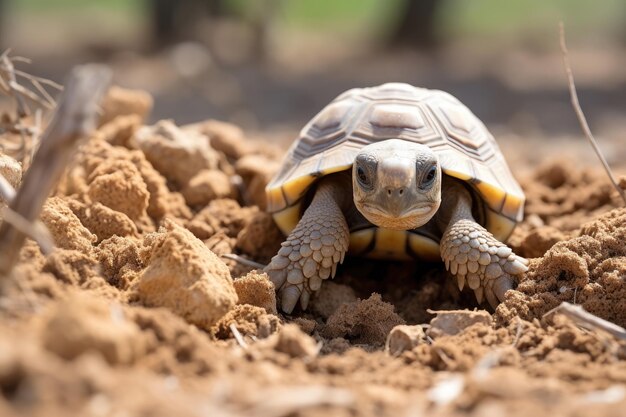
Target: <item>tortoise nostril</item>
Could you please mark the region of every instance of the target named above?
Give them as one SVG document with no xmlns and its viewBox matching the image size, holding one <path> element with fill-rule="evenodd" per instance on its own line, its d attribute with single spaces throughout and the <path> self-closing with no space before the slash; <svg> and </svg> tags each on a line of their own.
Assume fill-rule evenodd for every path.
<svg viewBox="0 0 626 417">
<path fill-rule="evenodd" d="M 398 197 L 403 196 L 404 192 L 405 192 L 406 188 L 402 187 L 404 188 L 386 188 L 386 190 L 388 197 L 394 197 L 392 196 Z"/>
</svg>

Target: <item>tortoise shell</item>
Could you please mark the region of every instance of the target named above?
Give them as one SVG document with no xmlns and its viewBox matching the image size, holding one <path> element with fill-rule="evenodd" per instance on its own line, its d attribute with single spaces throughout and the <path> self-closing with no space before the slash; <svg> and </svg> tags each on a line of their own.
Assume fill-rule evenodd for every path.
<svg viewBox="0 0 626 417">
<path fill-rule="evenodd" d="M 266 187 L 267 207 L 282 232 L 287 234 L 296 226 L 303 211 L 303 198 L 316 180 L 325 175 L 350 169 L 359 150 L 368 144 L 393 138 L 416 142 L 428 146 L 438 155 L 442 170 L 445 174 L 463 181 L 471 187 L 482 202 L 483 214 L 482 225 L 501 241 L 506 240 L 517 222 L 522 220 L 525 196 L 508 167 L 495 140 L 481 121 L 455 97 L 442 91 L 414 87 L 404 83 L 389 83 L 376 87 L 350 90 L 340 95 L 315 116 L 302 130 L 299 137 L 291 146 L 279 172 Z M 407 232 L 387 230 L 372 225 L 367 229 L 351 230 L 350 253 L 366 253 L 375 257 L 440 259 L 438 238 L 416 230 Z"/>
</svg>

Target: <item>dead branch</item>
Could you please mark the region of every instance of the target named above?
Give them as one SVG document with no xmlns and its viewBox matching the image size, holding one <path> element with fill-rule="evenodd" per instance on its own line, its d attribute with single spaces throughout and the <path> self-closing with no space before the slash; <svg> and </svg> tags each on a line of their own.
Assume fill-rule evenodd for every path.
<svg viewBox="0 0 626 417">
<path fill-rule="evenodd" d="M 620 195 L 626 206 L 626 191 L 619 186 L 612 172 L 597 143 L 597 142 L 590 129 L 585 116 L 580 106 L 572 70 L 569 61 L 567 48 L 565 38 L 564 27 L 563 22 L 560 22 L 559 27 L 560 44 L 563 57 L 563 61 L 568 81 L 569 90 L 571 98 L 571 102 L 581 127 L 587 139 L 588 139 L 601 162 L 611 182 Z"/>
<path fill-rule="evenodd" d="M 40 146 L 36 153 L 30 168 L 26 173 L 21 187 L 10 206 L 11 210 L 17 213 L 30 223 L 34 223 L 39 216 L 45 201 L 56 185 L 81 140 L 85 138 L 95 127 L 98 106 L 110 82 L 111 73 L 108 68 L 96 65 L 86 65 L 74 69 L 71 73 L 53 119 L 43 134 Z M 16 262 L 25 237 L 23 233 L 5 221 L 0 227 L 0 276 L 8 276 Z"/>
<path fill-rule="evenodd" d="M 544 314 L 544 317 L 554 313 L 560 313 L 570 318 L 579 326 L 592 330 L 601 330 L 606 332 L 621 340 L 626 340 L 626 329 L 623 328 L 615 324 L 600 318 L 584 310 L 582 306 L 578 305 L 574 305 L 563 301 L 560 305 Z"/>
</svg>

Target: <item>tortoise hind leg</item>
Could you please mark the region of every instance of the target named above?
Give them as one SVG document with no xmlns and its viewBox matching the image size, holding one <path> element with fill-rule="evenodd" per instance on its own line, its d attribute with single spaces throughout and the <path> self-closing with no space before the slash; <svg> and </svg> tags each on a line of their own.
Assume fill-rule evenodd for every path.
<svg viewBox="0 0 626 417">
<path fill-rule="evenodd" d="M 311 202 L 296 227 L 282 244 L 278 254 L 273 257 L 270 263 L 265 269 L 279 294 L 282 311 L 290 314 L 299 299 L 302 308 L 306 309 L 312 293 L 319 290 L 324 279 L 335 276 L 337 264 L 342 263 L 349 244 L 349 229 L 342 210 L 342 203 L 346 198 L 345 184 L 330 177 L 320 183 Z"/>
<path fill-rule="evenodd" d="M 451 181 L 443 185 L 441 215 L 438 219 L 443 235 L 440 244 L 442 258 L 447 268 L 456 278 L 460 290 L 467 284 L 475 293 L 478 302 L 482 303 L 484 296 L 494 309 L 500 301 L 503 301 L 506 291 L 513 288 L 514 276 L 519 275 L 527 271 L 527 260 L 514 254 L 508 246 L 498 240 L 489 232 L 475 221 L 471 213 L 471 196 L 465 188 Z"/>
</svg>

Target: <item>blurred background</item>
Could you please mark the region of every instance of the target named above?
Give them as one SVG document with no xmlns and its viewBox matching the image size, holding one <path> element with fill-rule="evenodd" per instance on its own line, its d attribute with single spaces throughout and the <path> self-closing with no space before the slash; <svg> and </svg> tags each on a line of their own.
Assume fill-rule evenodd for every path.
<svg viewBox="0 0 626 417">
<path fill-rule="evenodd" d="M 289 137 L 337 94 L 351 87 L 374 85 L 389 81 L 402 81 L 423 87 L 443 89 L 458 97 L 495 131 L 521 138 L 580 134 L 570 103 L 558 43 L 558 21 L 564 20 L 572 64 L 583 107 L 596 134 L 611 136 L 614 146 L 624 145 L 626 102 L 626 3 L 619 0 L 586 1 L 580 0 L 470 0 L 180 0 L 0 0 L 0 46 L 33 60 L 27 71 L 59 82 L 73 65 L 89 61 L 107 62 L 114 68 L 117 83 L 126 87 L 146 89 L 154 95 L 156 104 L 152 119 L 173 118 L 178 124 L 213 118 L 236 122 L 250 131 L 282 132 Z"/>
</svg>

